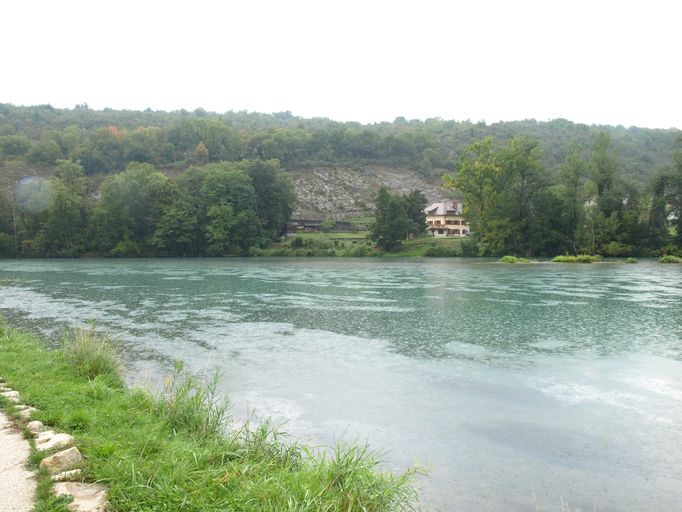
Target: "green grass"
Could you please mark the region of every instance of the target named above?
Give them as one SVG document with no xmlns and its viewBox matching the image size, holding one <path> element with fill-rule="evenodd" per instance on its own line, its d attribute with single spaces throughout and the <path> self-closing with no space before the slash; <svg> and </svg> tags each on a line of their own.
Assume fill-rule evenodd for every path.
<svg viewBox="0 0 682 512">
<path fill-rule="evenodd" d="M 313 233 L 300 236 L 292 237 L 286 242 L 274 244 L 260 252 L 259 256 L 286 256 L 332 257 L 336 256 L 347 257 L 365 257 L 369 256 L 394 257 L 453 257 L 462 256 L 462 239 L 450 238 L 437 238 L 425 236 L 402 242 L 399 250 L 389 252 L 381 251 L 370 241 L 365 239 L 359 240 L 335 240 L 318 233 Z"/>
<path fill-rule="evenodd" d="M 563 255 L 556 256 L 550 261 L 557 263 L 591 263 L 600 262 L 604 259 L 598 255 L 579 255 L 575 256 Z"/>
<path fill-rule="evenodd" d="M 266 421 L 258 424 L 236 424 L 230 419 L 227 403 L 217 397 L 214 380 L 206 384 L 194 377 L 185 375 L 178 365 L 159 394 L 126 388 L 115 376 L 109 364 L 90 365 L 87 357 L 75 359 L 69 349 L 48 351 L 35 337 L 8 327 L 0 327 L 0 376 L 21 393 L 23 400 L 41 410 L 33 416 L 53 429 L 72 434 L 87 460 L 83 468 L 85 480 L 106 483 L 113 512 L 311 511 L 366 511 L 415 510 L 416 495 L 410 484 L 412 472 L 396 475 L 383 471 L 376 456 L 362 447 L 311 448 L 293 442 Z M 43 473 L 39 480 L 37 512 L 64 512 L 64 500 L 57 500 L 49 493 L 49 478 Z M 46 454 L 34 453 L 30 459 L 35 466 Z M 89 349 L 79 352 L 93 354 L 97 360 L 100 352 Z M 96 343 L 95 336 L 87 335 L 88 342 Z M 12 409 L 4 400 L 0 406 Z"/>
<path fill-rule="evenodd" d="M 499 260 L 497 260 L 501 263 L 511 264 L 520 263 L 530 263 L 530 260 L 526 258 L 513 256 L 511 255 L 505 255 Z"/>
<path fill-rule="evenodd" d="M 62 344 L 65 356 L 78 373 L 90 380 L 98 376 L 111 378 L 115 381 L 121 381 L 122 369 L 116 346 L 110 340 L 96 335 L 94 328 L 86 329 L 75 329 L 62 339 Z"/>
<path fill-rule="evenodd" d="M 666 256 L 662 256 L 659 260 L 660 263 L 675 263 L 679 264 L 682 263 L 682 258 L 672 255 L 664 255 Z"/>
<path fill-rule="evenodd" d="M 635 264 L 639 262 L 638 261 L 636 258 L 632 257 L 628 257 L 625 261 L 625 263 L 631 264 Z"/>
<path fill-rule="evenodd" d="M 461 245 L 461 239 L 455 238 L 439 238 L 428 236 L 425 236 L 415 239 L 403 241 L 401 247 L 398 251 L 383 253 L 383 257 L 420 257 L 424 256 L 437 257 L 445 257 L 462 256 Z"/>
<path fill-rule="evenodd" d="M 369 234 L 369 231 L 358 231 L 354 232 L 332 232 L 324 233 L 320 232 L 300 233 L 296 235 L 293 235 L 286 237 L 290 240 L 295 237 L 300 237 L 306 239 L 336 240 L 352 239 L 363 240 L 367 238 Z"/>
</svg>

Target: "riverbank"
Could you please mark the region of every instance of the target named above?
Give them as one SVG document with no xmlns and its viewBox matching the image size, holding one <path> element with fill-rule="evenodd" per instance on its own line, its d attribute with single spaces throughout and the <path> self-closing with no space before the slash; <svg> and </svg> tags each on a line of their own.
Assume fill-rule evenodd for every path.
<svg viewBox="0 0 682 512">
<path fill-rule="evenodd" d="M 39 409 L 32 417 L 43 422 L 50 428 L 72 435 L 86 459 L 81 470 L 83 481 L 105 483 L 112 511 L 274 511 L 363 510 L 376 512 L 414 509 L 415 493 L 409 485 L 410 473 L 398 476 L 382 471 L 378 461 L 365 448 L 349 447 L 321 450 L 294 443 L 268 423 L 239 425 L 230 420 L 228 405 L 217 397 L 214 385 L 205 383 L 183 373 L 180 367 L 164 382 L 164 391 L 157 395 L 138 389 L 127 389 L 118 373 L 116 359 L 108 346 L 90 334 L 80 333 L 65 342 L 67 348 L 49 351 L 32 335 L 0 324 L 0 372 L 12 388 L 20 392 L 26 403 Z M 37 509 L 43 512 L 65 511 L 65 501 L 45 491 L 45 475 L 41 475 Z M 47 454 L 32 452 L 30 463 L 36 467 Z M 2 400 L 1 406 L 9 411 L 12 405 Z"/>
<path fill-rule="evenodd" d="M 290 257 L 306 256 L 311 257 L 386 257 L 390 258 L 403 257 L 456 257 L 468 255 L 463 247 L 463 240 L 455 238 L 445 238 L 421 237 L 410 240 L 403 241 L 399 249 L 391 252 L 383 251 L 367 238 L 340 238 L 334 235 L 315 234 L 311 236 L 296 236 L 286 241 L 275 243 L 266 248 L 255 252 L 255 256 Z"/>
</svg>

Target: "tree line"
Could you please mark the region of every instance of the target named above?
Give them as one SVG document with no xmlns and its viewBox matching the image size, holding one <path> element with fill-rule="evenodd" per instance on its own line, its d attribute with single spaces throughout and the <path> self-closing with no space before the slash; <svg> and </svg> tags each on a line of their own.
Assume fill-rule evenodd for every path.
<svg viewBox="0 0 682 512">
<path fill-rule="evenodd" d="M 551 256 L 561 254 L 596 254 L 614 256 L 675 254 L 682 251 L 682 137 L 668 167 L 653 174 L 645 186 L 639 186 L 623 175 L 620 157 L 607 133 L 599 133 L 588 148 L 578 143 L 571 144 L 556 173 L 547 172 L 538 139 L 527 136 L 519 136 L 504 144 L 485 138 L 466 147 L 458 161 L 454 175 L 446 176 L 446 185 L 462 194 L 464 201 L 464 213 L 471 226 L 472 238 L 466 242 L 470 252 L 479 255 Z"/>
<path fill-rule="evenodd" d="M 150 163 L 129 162 L 123 172 L 106 176 L 94 191 L 88 191 L 84 168 L 79 161 L 57 160 L 55 174 L 47 179 L 33 177 L 20 181 L 12 197 L 0 190 L 0 256 L 47 257 L 72 257 L 85 254 L 107 256 L 201 256 L 250 255 L 284 233 L 296 199 L 293 183 L 277 161 L 256 159 L 193 165 L 174 178 L 160 172 Z"/>
<path fill-rule="evenodd" d="M 385 163 L 410 167 L 432 177 L 439 177 L 445 172 L 453 172 L 455 164 L 466 146 L 487 136 L 506 143 L 521 133 L 536 137 L 543 150 L 542 163 L 550 171 L 555 172 L 567 156 L 567 142 L 574 142 L 587 147 L 599 131 L 606 131 L 619 154 L 622 175 L 642 184 L 658 168 L 669 163 L 679 130 L 587 126 L 561 119 L 545 122 L 532 120 L 494 123 L 429 119 L 424 121 L 399 118 L 393 121 L 367 125 L 351 122 L 343 123 L 321 118 L 305 119 L 288 113 L 266 114 L 240 112 L 212 113 L 203 110 L 167 112 L 143 111 L 93 110 L 84 105 L 71 109 L 58 109 L 47 105 L 28 107 L 0 104 L 0 161 L 26 160 L 30 163 L 54 166 L 59 159 L 79 160 L 87 175 L 123 170 L 129 162 L 149 163 L 158 167 L 183 168 L 195 164 L 256 159 L 277 159 L 287 168 L 326 163 Z"/>
</svg>

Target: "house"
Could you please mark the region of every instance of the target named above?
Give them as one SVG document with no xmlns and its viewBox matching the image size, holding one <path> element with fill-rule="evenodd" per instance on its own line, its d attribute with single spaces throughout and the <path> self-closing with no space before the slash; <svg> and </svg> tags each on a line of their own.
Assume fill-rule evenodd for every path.
<svg viewBox="0 0 682 512">
<path fill-rule="evenodd" d="M 287 225 L 287 235 L 294 235 L 300 232 L 320 232 L 322 220 L 312 219 L 291 219 Z"/>
<path fill-rule="evenodd" d="M 463 219 L 462 203 L 449 200 L 439 202 L 435 203 L 424 209 L 426 216 L 427 231 L 433 236 L 438 237 L 461 237 L 470 235 L 470 229 L 468 223 Z"/>
</svg>

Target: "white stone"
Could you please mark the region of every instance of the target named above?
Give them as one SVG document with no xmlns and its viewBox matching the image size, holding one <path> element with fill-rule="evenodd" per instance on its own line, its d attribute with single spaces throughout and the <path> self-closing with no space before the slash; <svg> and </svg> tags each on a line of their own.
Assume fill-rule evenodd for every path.
<svg viewBox="0 0 682 512">
<path fill-rule="evenodd" d="M 58 452 L 53 455 L 42 460 L 40 464 L 40 468 L 44 468 L 51 474 L 55 474 L 76 468 L 81 463 L 83 458 L 80 452 L 76 447 L 74 447 Z"/>
<path fill-rule="evenodd" d="M 36 436 L 36 445 L 44 443 L 48 441 L 57 434 L 56 433 L 56 432 L 52 430 L 47 430 L 42 432 Z"/>
<path fill-rule="evenodd" d="M 23 419 L 26 420 L 30 419 L 30 417 L 33 413 L 38 412 L 38 409 L 37 409 L 33 407 L 29 407 L 19 412 L 19 416 Z"/>
<path fill-rule="evenodd" d="M 20 396 L 18 392 L 16 391 L 5 391 L 1 393 L 5 398 L 11 402 L 15 403 L 19 403 L 20 401 Z"/>
<path fill-rule="evenodd" d="M 26 428 L 36 436 L 45 429 L 45 427 L 43 423 L 37 420 L 36 420 L 29 422 L 26 426 Z"/>
<path fill-rule="evenodd" d="M 61 433 L 55 434 L 48 438 L 42 438 L 42 435 L 36 439 L 36 451 L 47 451 L 55 449 L 67 448 L 73 445 L 75 441 L 71 435 Z"/>
<path fill-rule="evenodd" d="M 73 481 L 81 479 L 82 473 L 81 469 L 74 469 L 76 470 L 65 471 L 52 476 L 51 479 L 55 482 Z"/>
<path fill-rule="evenodd" d="M 88 483 L 65 482 L 55 484 L 54 491 L 57 496 L 65 495 L 73 497 L 73 501 L 68 505 L 69 510 L 76 512 L 105 512 L 108 508 L 108 504 L 106 500 L 106 490 L 105 485 Z"/>
</svg>

